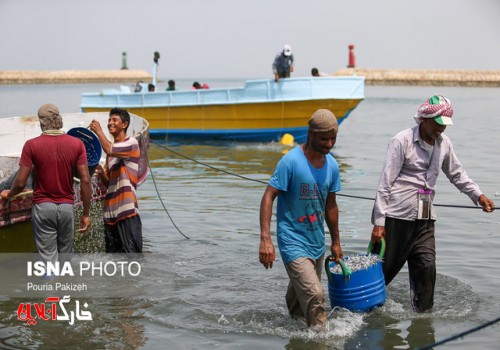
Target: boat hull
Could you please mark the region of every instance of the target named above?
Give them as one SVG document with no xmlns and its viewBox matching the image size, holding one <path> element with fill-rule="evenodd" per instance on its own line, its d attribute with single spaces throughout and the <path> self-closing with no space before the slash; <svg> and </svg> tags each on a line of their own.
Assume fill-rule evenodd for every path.
<svg viewBox="0 0 500 350">
<path fill-rule="evenodd" d="M 26 140 L 39 136 L 41 131 L 37 117 L 19 117 L 15 118 L 2 118 L 3 127 L 0 133 L 0 144 L 2 144 L 2 150 L 0 154 L 0 181 L 4 181 L 19 168 L 18 164 L 23 146 Z M 28 221 L 31 225 L 32 191 L 30 190 L 21 193 L 8 201 L 0 201 L 0 241 L 7 232 L 11 232 L 13 228 Z M 142 183 L 148 175 L 148 164 L 147 153 L 149 145 L 149 125 L 146 120 L 131 113 L 131 121 L 127 133 L 138 140 L 141 153 L 139 161 L 138 182 Z M 109 111 L 105 113 L 74 113 L 62 115 L 64 124 L 63 130 L 68 130 L 75 127 L 85 127 L 94 119 L 98 120 L 102 125 L 106 125 L 109 115 Z M 105 193 L 105 187 L 100 182 L 96 182 L 92 192 L 94 201 L 103 200 Z M 79 186 L 75 186 L 75 205 L 80 205 L 79 194 Z M 103 128 L 104 133 L 111 139 L 107 128 Z M 100 163 L 103 164 L 105 160 L 105 154 L 103 153 Z"/>
<path fill-rule="evenodd" d="M 244 141 L 278 141 L 284 133 L 292 134 L 297 142 L 304 142 L 307 137 L 308 120 L 317 109 L 324 108 L 331 110 L 336 116 L 340 124 L 349 115 L 364 98 L 364 77 L 343 77 L 341 78 L 306 78 L 288 79 L 278 83 L 267 81 L 248 81 L 243 89 L 232 88 L 228 89 L 142 93 L 132 93 L 104 92 L 100 94 L 83 94 L 81 107 L 84 112 L 106 111 L 114 107 L 121 107 L 148 120 L 150 124 L 150 134 L 152 138 L 165 138 L 214 139 Z"/>
</svg>

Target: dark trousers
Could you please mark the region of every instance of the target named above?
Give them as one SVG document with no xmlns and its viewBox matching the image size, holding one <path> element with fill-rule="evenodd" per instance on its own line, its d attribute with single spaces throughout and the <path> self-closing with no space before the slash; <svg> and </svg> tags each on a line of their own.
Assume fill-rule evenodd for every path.
<svg viewBox="0 0 500 350">
<path fill-rule="evenodd" d="M 105 233 L 106 253 L 141 253 L 143 244 L 142 235 L 142 224 L 139 215 L 137 215 L 118 221 L 116 224 L 112 225 L 105 224 Z"/>
<path fill-rule="evenodd" d="M 434 299 L 434 292 L 436 277 L 434 222 L 433 220 L 423 220 L 409 221 L 391 218 L 386 218 L 385 226 L 386 234 L 386 250 L 383 263 L 383 270 L 387 286 L 399 272 L 406 262 L 408 263 L 412 305 L 414 310 L 418 312 L 424 312 L 432 310 Z"/>
</svg>

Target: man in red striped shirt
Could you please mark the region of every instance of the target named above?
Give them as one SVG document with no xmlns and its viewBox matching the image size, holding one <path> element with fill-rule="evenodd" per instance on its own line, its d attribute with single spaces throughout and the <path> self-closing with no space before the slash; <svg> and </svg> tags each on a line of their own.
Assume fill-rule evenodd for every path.
<svg viewBox="0 0 500 350">
<path fill-rule="evenodd" d="M 92 121 L 90 129 L 96 133 L 107 156 L 105 167 L 98 166 L 95 171 L 100 177 L 103 184 L 107 186 L 107 192 L 105 197 L 103 219 L 104 217 L 106 253 L 142 253 L 142 226 L 139 214 L 136 192 L 138 177 L 140 150 L 137 140 L 127 135 L 126 132 L 130 124 L 130 115 L 126 110 L 115 108 L 110 111 L 107 128 L 113 138 L 112 142 L 108 140 L 97 120 Z"/>
</svg>

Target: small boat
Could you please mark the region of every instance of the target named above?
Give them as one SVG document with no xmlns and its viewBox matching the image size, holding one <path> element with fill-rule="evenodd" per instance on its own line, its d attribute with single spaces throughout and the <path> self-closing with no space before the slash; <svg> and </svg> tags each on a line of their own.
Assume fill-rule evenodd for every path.
<svg viewBox="0 0 500 350">
<path fill-rule="evenodd" d="M 0 143 L 2 147 L 0 153 L 0 183 L 18 170 L 18 165 L 23 146 L 26 140 L 39 136 L 41 132 L 38 117 L 33 116 L 25 117 L 2 118 L 2 128 L 0 132 Z M 31 227 L 30 223 L 32 202 L 32 190 L 27 190 L 15 196 L 8 201 L 0 201 L 0 239 L 5 241 L 4 233 L 12 231 L 24 230 Z M 128 135 L 135 137 L 138 141 L 141 149 L 141 156 L 139 164 L 139 183 L 143 182 L 147 175 L 148 167 L 147 152 L 149 145 L 149 125 L 146 120 L 136 115 L 131 114 L 131 122 L 127 131 Z M 93 119 L 99 120 L 107 137 L 111 139 L 106 127 L 110 111 L 98 113 L 78 113 L 62 114 L 64 131 L 68 131 L 87 127 Z M 105 187 L 93 180 L 93 186 L 99 186 L 99 190 L 93 189 L 92 194 L 100 197 L 92 200 L 102 200 L 105 193 Z M 105 160 L 105 152 L 99 162 L 103 164 Z M 79 194 L 75 192 L 76 204 L 80 204 L 77 200 Z M 77 191 L 79 186 L 74 186 Z"/>
<path fill-rule="evenodd" d="M 150 124 L 150 138 L 164 139 L 221 140 L 268 142 L 280 140 L 283 135 L 288 134 L 292 135 L 296 142 L 306 142 L 308 121 L 316 109 L 325 108 L 331 110 L 341 124 L 364 98 L 364 76 L 337 76 L 333 77 L 304 77 L 283 79 L 278 82 L 271 80 L 247 80 L 244 87 L 146 92 L 134 92 L 127 86 L 122 86 L 120 90 L 112 89 L 99 92 L 82 94 L 80 107 L 83 112 L 93 112 L 106 111 L 114 107 L 123 108 L 146 119 Z"/>
</svg>

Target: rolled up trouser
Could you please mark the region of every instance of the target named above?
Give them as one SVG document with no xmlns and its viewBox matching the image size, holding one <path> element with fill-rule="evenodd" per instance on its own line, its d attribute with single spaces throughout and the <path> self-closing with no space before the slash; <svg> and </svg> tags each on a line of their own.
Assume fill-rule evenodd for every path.
<svg viewBox="0 0 500 350">
<path fill-rule="evenodd" d="M 306 258 L 299 258 L 285 265 L 286 270 L 290 279 L 289 285 L 286 295 L 286 300 L 290 315 L 294 318 L 305 317 L 308 326 L 322 325 L 326 322 L 327 318 L 326 312 L 324 306 L 325 302 L 323 286 L 320 281 L 323 263 L 323 255 L 317 260 Z"/>
</svg>

